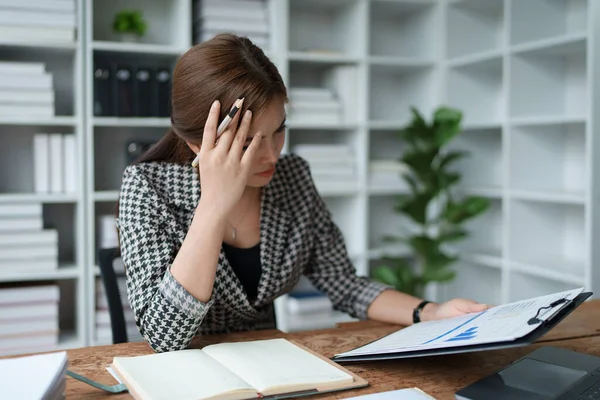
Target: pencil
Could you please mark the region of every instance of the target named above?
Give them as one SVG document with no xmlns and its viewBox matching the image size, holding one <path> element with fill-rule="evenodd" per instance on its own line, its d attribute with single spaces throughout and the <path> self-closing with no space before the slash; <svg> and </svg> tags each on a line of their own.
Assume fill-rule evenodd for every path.
<svg viewBox="0 0 600 400">
<path fill-rule="evenodd" d="M 220 124 L 217 130 L 216 138 L 219 138 L 220 136 L 230 124 L 232 120 L 236 114 L 240 109 L 243 101 L 243 97 L 242 99 L 237 99 L 230 111 L 223 120 Z M 196 155 L 195 159 L 193 160 L 192 165 L 195 169 L 198 165 L 199 161 L 199 155 Z"/>
</svg>

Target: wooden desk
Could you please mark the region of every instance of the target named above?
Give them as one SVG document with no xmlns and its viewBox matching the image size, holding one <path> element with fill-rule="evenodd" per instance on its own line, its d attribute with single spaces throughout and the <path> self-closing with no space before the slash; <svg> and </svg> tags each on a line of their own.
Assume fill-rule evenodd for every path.
<svg viewBox="0 0 600 400">
<path fill-rule="evenodd" d="M 343 365 L 370 382 L 370 386 L 360 390 L 340 392 L 332 395 L 310 396 L 309 399 L 341 399 L 357 395 L 409 387 L 418 387 L 440 400 L 453 399 L 455 391 L 529 353 L 541 345 L 551 345 L 600 356 L 600 321 L 597 317 L 600 312 L 600 300 L 583 304 L 537 344 L 523 348 L 452 355 L 440 357 L 428 357 L 405 360 L 395 360 Z M 271 330 L 199 337 L 193 341 L 193 348 L 225 341 L 241 341 L 282 337 L 296 341 L 328 357 L 340 352 L 346 351 L 395 331 L 399 327 L 370 321 L 342 324 L 333 329 L 288 334 L 275 330 Z M 105 369 L 115 356 L 150 354 L 152 349 L 145 343 L 128 343 L 127 344 L 82 348 L 68 351 L 70 370 L 107 385 L 116 383 Z M 67 382 L 67 399 L 130 399 L 129 394 L 111 395 L 68 377 Z"/>
</svg>

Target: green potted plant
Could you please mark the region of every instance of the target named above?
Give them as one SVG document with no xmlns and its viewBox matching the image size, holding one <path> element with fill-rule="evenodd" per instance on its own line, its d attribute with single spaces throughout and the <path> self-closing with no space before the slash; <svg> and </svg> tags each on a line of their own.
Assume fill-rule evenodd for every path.
<svg viewBox="0 0 600 400">
<path fill-rule="evenodd" d="M 113 30 L 123 41 L 136 42 L 146 33 L 147 28 L 147 24 L 143 17 L 141 10 L 126 9 L 118 12 L 115 16 L 113 22 Z"/>
<path fill-rule="evenodd" d="M 416 108 L 412 108 L 412 119 L 400 132 L 400 138 L 407 147 L 399 160 L 405 167 L 402 177 L 410 189 L 409 194 L 399 196 L 399 200 L 395 207 L 395 211 L 407 217 L 412 227 L 404 235 L 384 237 L 386 241 L 404 243 L 410 250 L 411 257 L 385 257 L 387 263 L 373 269 L 373 278 L 390 285 L 400 291 L 422 297 L 427 286 L 433 282 L 447 282 L 454 279 L 456 272 L 449 267 L 460 258 L 457 251 L 452 244 L 467 237 L 469 232 L 462 226 L 466 221 L 483 213 L 489 206 L 489 201 L 485 198 L 474 196 L 458 198 L 454 190 L 460 181 L 462 175 L 450 169 L 456 161 L 468 154 L 463 151 L 450 151 L 448 146 L 461 132 L 462 113 L 458 110 L 446 107 L 439 107 L 433 114 L 433 120 L 428 123 Z"/>
</svg>

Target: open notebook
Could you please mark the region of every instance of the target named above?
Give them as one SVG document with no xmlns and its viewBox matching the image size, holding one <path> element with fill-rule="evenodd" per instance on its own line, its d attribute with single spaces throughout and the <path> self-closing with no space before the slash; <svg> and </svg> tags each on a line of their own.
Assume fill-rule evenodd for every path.
<svg viewBox="0 0 600 400">
<path fill-rule="evenodd" d="M 114 357 L 111 367 L 127 387 L 134 398 L 141 400 L 175 399 L 221 399 L 232 400 L 257 398 L 274 399 L 301 396 L 367 386 L 368 382 L 328 359 L 300 345 L 284 339 L 270 339 L 245 342 L 224 343 L 206 346 L 202 349 L 189 349 L 171 352 L 129 357 Z"/>
</svg>

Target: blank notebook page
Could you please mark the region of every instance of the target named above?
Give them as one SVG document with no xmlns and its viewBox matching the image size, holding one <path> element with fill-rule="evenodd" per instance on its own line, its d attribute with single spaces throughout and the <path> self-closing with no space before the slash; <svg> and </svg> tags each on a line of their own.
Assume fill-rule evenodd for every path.
<svg viewBox="0 0 600 400">
<path fill-rule="evenodd" d="M 225 343 L 204 347 L 204 351 L 243 378 L 261 392 L 271 387 L 277 387 L 285 385 L 299 385 L 305 388 L 314 388 L 315 383 L 353 382 L 353 377 L 318 357 L 283 339 L 272 339 L 270 340 L 260 340 L 249 342 Z"/>
<path fill-rule="evenodd" d="M 199 350 L 183 350 L 128 358 L 124 357 L 116 357 L 113 363 L 117 370 L 124 375 L 124 380 L 129 382 L 133 389 L 144 399 L 195 399 L 209 398 L 226 390 L 251 388 L 248 384 L 214 360 Z"/>
</svg>

